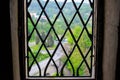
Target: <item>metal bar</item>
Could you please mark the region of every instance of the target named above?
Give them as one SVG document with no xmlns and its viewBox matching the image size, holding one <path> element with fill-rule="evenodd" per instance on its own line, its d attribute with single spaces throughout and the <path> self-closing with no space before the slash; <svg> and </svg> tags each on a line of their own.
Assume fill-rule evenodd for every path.
<svg viewBox="0 0 120 80">
<path fill-rule="evenodd" d="M 94 40 L 93 42 L 94 38 L 93 39 L 94 34 L 93 36 L 94 32 L 93 34 L 94 26 L 94 0 L 93 0 L 93 4 L 91 1 L 89 1 L 91 5 L 92 3 L 91 7 L 93 12 L 92 13 L 92 43 L 91 56 L 91 75 L 89 76 L 92 76 L 93 66 L 92 68 L 93 64 L 93 60 L 94 56 L 92 56 L 96 53 L 93 54 L 94 50 L 93 52 L 94 48 L 93 44 L 94 46 Z"/>
<path fill-rule="evenodd" d="M 58 0 L 55 0 L 55 2 L 59 10 L 59 11 L 53 22 L 53 24 L 50 20 L 45 10 L 46 7 L 49 1 L 50 0 L 47 0 L 44 7 L 42 5 L 40 1 L 38 0 L 36 1 L 38 2 L 40 7 L 41 7 L 42 11 L 38 18 L 36 23 L 34 25 L 34 23 L 29 13 L 30 12 L 27 12 L 28 16 L 26 17 L 29 17 L 32 23 L 34 28 L 33 29 L 29 36 L 28 37 L 28 43 L 34 31 L 36 31 L 36 32 L 40 39 L 42 43 L 36 55 L 34 56 L 30 48 L 29 47 L 28 45 L 28 52 L 29 50 L 33 58 L 33 61 L 29 68 L 29 70 L 30 70 L 34 62 L 36 62 L 37 65 L 40 69 L 40 67 L 36 59 L 39 53 L 43 46 L 44 46 L 50 57 L 50 58 L 47 65 L 46 66 L 44 73 L 44 77 L 46 76 L 46 72 L 49 64 L 50 64 L 51 60 L 52 60 L 55 66 L 57 71 L 57 75 L 55 76 L 59 76 L 58 74 L 58 70 L 57 66 L 54 61 L 53 58 L 54 55 L 60 45 L 61 45 L 62 48 L 67 58 L 67 59 L 64 64 L 61 70 L 61 74 L 63 77 L 63 70 L 67 62 L 69 61 L 72 67 L 73 71 L 73 76 L 75 76 L 75 71 L 73 65 L 70 60 L 70 58 L 75 48 L 77 47 L 83 60 L 80 65 L 78 69 L 79 69 L 83 62 L 85 62 L 86 65 L 90 73 L 91 73 L 92 66 L 91 65 L 91 69 L 89 66 L 86 60 L 86 58 L 89 53 L 90 49 L 92 51 L 91 47 L 93 47 L 91 46 L 90 48 L 86 55 L 86 56 L 84 56 L 78 44 L 79 41 L 85 29 L 87 33 L 87 34 L 90 39 L 92 43 L 93 46 L 93 42 L 92 39 L 93 41 L 92 37 L 93 38 L 92 36 L 94 35 L 92 35 L 90 34 L 86 26 L 91 16 L 93 16 L 93 10 L 92 10 L 86 22 L 86 24 L 83 20 L 79 11 L 80 8 L 84 1 L 85 0 L 82 0 L 82 1 L 79 6 L 78 9 L 75 2 L 73 1 L 75 0 L 72 0 L 72 2 L 76 10 L 76 11 L 71 20 L 69 24 L 67 20 L 68 19 L 66 19 L 64 14 L 63 14 L 62 10 L 64 7 L 67 1 L 68 0 L 65 0 L 61 8 L 60 7 L 57 1 Z M 51 26 L 51 27 L 48 32 L 44 40 L 42 40 L 42 39 L 39 32 L 38 31 L 36 27 L 43 13 L 44 13 L 48 21 Z M 67 31 L 69 31 L 75 43 L 75 44 L 69 56 L 67 54 L 61 42 L 63 39 Z M 72 31 L 71 30 L 70 26 L 72 23 L 74 19 L 77 14 L 78 14 L 79 18 L 81 21 L 83 25 L 83 27 L 82 31 L 79 35 L 78 39 L 76 40 L 74 36 Z M 50 53 L 45 44 L 45 42 L 51 31 L 52 29 L 59 42 L 58 43 L 52 55 Z M 55 30 L 54 27 L 54 25 L 60 14 L 61 14 L 67 27 L 64 33 L 61 38 L 60 40 L 58 36 L 58 35 Z M 90 4 L 90 5 L 92 8 L 93 9 L 92 4 L 93 5 L 91 1 L 89 0 Z M 28 4 L 28 8 L 30 5 L 32 0 L 30 0 Z M 79 72 L 77 72 L 77 76 L 79 76 Z M 39 68 L 39 73 L 41 74 L 40 70 Z M 92 29 L 93 29 L 93 25 L 92 24 Z M 93 32 L 92 30 L 92 34 L 93 34 Z M 90 60 L 92 61 L 92 59 Z M 90 63 L 92 64 L 92 62 Z M 40 74 L 39 76 L 41 76 Z"/>
<path fill-rule="evenodd" d="M 79 70 L 82 65 L 84 61 L 84 58 L 81 63 L 77 69 L 77 76 L 79 76 Z M 92 49 L 92 45 L 87 52 L 85 56 L 85 59 L 87 57 L 89 53 Z M 91 72 L 89 70 L 89 72 L 91 76 Z"/>
<path fill-rule="evenodd" d="M 33 58 L 33 61 L 35 61 L 38 67 L 39 71 L 39 76 L 41 76 L 41 69 L 38 63 L 31 50 L 28 45 L 28 50 L 29 50 Z M 30 72 L 30 69 L 29 70 Z"/>
</svg>

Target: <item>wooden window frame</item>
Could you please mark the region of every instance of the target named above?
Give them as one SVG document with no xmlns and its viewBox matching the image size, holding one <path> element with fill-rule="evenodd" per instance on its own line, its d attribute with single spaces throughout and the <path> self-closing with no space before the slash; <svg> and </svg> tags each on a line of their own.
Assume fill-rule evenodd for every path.
<svg viewBox="0 0 120 80">
<path fill-rule="evenodd" d="M 104 32 L 104 0 L 97 0 L 96 3 L 97 9 L 95 10 L 97 10 L 95 14 L 97 18 L 96 25 L 97 26 L 96 33 L 97 31 L 96 36 L 96 47 L 97 45 L 96 49 L 95 53 L 96 51 L 96 61 L 95 74 L 95 80 L 101 80 L 103 79 L 103 76 L 102 69 L 103 71 L 102 67 L 103 59 L 102 61 L 103 57 L 103 53 L 102 55 L 103 51 L 103 47 L 104 41 L 103 43 L 104 37 L 103 38 Z M 24 24 L 25 26 L 24 21 L 24 15 L 25 17 L 24 10 L 24 0 L 18 0 L 18 31 L 19 47 L 19 57 L 20 61 L 19 59 L 20 65 L 20 76 L 21 80 L 29 80 L 24 78 L 26 78 L 25 74 L 26 76 L 25 69 L 25 65 L 24 67 L 25 63 L 25 59 L 24 55 L 25 51 L 25 33 Z M 94 79 L 83 79 L 86 80 L 94 80 Z M 40 79 L 36 79 L 34 80 L 38 80 Z M 32 80 L 31 78 L 30 80 Z"/>
</svg>

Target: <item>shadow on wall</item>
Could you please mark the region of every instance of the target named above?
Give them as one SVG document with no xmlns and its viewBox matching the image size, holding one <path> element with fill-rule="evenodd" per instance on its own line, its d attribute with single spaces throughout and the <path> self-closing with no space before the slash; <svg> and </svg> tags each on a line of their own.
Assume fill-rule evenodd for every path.
<svg viewBox="0 0 120 80">
<path fill-rule="evenodd" d="M 116 80 L 120 80 L 120 11 L 119 14 L 119 20 L 118 33 L 118 47 L 117 58 L 116 71 Z"/>
</svg>

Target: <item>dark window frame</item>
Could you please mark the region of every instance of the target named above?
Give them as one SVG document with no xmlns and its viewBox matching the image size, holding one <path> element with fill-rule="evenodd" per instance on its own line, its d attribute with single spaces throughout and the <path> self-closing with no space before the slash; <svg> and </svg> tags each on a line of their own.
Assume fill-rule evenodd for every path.
<svg viewBox="0 0 120 80">
<path fill-rule="evenodd" d="M 98 80 L 102 80 L 102 59 L 103 53 L 102 55 L 103 51 L 103 45 L 104 41 L 103 43 L 104 37 L 103 39 L 104 31 L 104 0 L 97 0 L 97 5 L 96 3 L 97 7 L 97 27 L 96 42 L 96 47 L 97 45 L 96 50 L 96 62 L 95 79 Z M 24 26 L 24 0 L 18 0 L 18 30 L 19 46 L 19 57 L 20 61 L 19 59 L 20 63 L 20 76 L 21 80 L 29 80 L 24 78 L 26 77 L 25 74 L 26 76 L 25 71 L 25 65 L 24 67 L 25 63 L 25 57 L 24 59 L 25 48 L 25 44 L 24 46 L 25 42 L 25 37 L 24 33 L 25 35 L 24 31 L 25 33 Z M 83 79 L 86 80 L 94 80 L 92 79 Z M 35 80 L 37 80 L 36 78 Z"/>
</svg>

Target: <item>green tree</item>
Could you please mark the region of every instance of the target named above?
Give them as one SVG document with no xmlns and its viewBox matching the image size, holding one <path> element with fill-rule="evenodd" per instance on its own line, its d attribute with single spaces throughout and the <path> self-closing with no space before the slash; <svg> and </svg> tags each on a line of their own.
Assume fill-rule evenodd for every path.
<svg viewBox="0 0 120 80">
<path fill-rule="evenodd" d="M 82 27 L 78 26 L 77 26 L 73 28 L 72 31 L 75 38 L 77 40 L 81 31 L 82 31 Z M 70 43 L 72 46 L 74 42 L 73 38 L 72 38 L 70 33 L 67 33 L 67 37 L 68 43 Z"/>
<path fill-rule="evenodd" d="M 49 35 L 46 42 L 46 46 L 48 47 L 52 47 L 54 44 L 54 40 L 51 34 L 49 34 Z"/>
<path fill-rule="evenodd" d="M 33 28 L 33 26 L 29 18 L 28 19 L 28 35 L 32 32 Z"/>
<path fill-rule="evenodd" d="M 83 52 L 91 46 L 91 42 L 88 36 L 86 31 L 84 29 L 84 33 L 83 31 L 81 38 L 80 36 L 80 39 L 78 43 Z M 82 28 L 83 27 L 77 26 L 73 28 L 72 31 L 75 38 L 77 40 L 82 30 Z M 72 45 L 74 44 L 74 41 L 72 37 L 71 38 L 71 34 L 67 34 L 68 43 Z M 89 31 L 92 29 L 88 28 Z"/>
<path fill-rule="evenodd" d="M 86 51 L 91 45 L 92 44 L 88 36 L 86 31 L 84 30 L 82 34 L 78 43 L 78 46 L 79 44 L 81 51 L 82 49 L 83 55 Z M 77 75 L 77 70 L 79 66 L 81 61 L 82 61 L 82 58 L 79 51 L 77 47 L 76 47 L 73 52 L 70 58 L 71 62 L 73 65 L 75 72 L 76 77 Z M 72 30 L 74 36 L 76 40 L 77 40 L 82 30 L 82 27 L 78 26 L 75 26 Z M 86 65 L 82 65 L 80 69 L 79 70 L 79 75 L 85 75 L 87 73 L 86 70 Z M 74 45 L 74 41 L 70 33 L 67 33 L 67 39 L 69 44 Z M 66 66 L 68 70 L 69 69 L 71 73 L 73 72 L 73 68 L 72 68 L 70 63 L 68 61 Z M 89 26 L 88 31 L 92 32 L 90 31 L 92 30 L 91 27 L 90 28 Z"/>
<path fill-rule="evenodd" d="M 45 32 L 43 31 L 41 34 L 41 38 L 44 40 L 46 36 Z"/>
<path fill-rule="evenodd" d="M 38 44 L 40 40 L 39 36 L 36 34 L 35 35 L 35 43 Z"/>
</svg>

